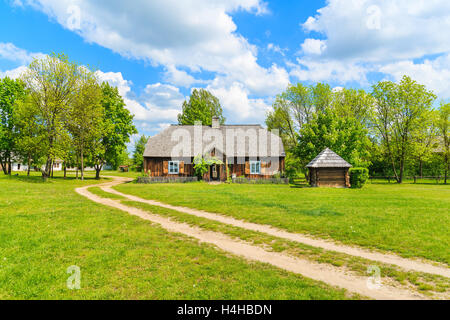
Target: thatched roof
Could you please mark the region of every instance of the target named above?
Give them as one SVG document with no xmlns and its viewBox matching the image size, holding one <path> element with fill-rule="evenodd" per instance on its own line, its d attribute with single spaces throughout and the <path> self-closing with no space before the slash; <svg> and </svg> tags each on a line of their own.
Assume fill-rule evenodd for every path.
<svg viewBox="0 0 450 320">
<path fill-rule="evenodd" d="M 326 148 L 314 159 L 305 167 L 312 168 L 348 168 L 352 167 L 350 164 L 334 152 L 328 148 Z"/>
<path fill-rule="evenodd" d="M 285 157 L 285 152 L 281 138 L 259 125 L 220 125 L 219 129 L 208 126 L 202 126 L 202 133 L 208 132 L 208 136 L 213 136 L 222 137 L 223 141 L 219 144 L 222 147 L 216 147 L 220 153 L 224 154 L 228 157 L 239 157 L 243 156 L 248 157 Z M 194 151 L 195 148 L 194 133 L 195 126 L 189 125 L 171 125 L 160 133 L 154 136 L 149 138 L 144 151 L 144 157 L 171 157 L 173 149 L 177 146 L 178 150 L 182 145 L 184 150 L 188 150 L 187 156 L 193 157 L 197 156 Z M 238 135 L 231 140 L 227 136 L 228 129 L 230 129 Z M 256 145 L 249 140 L 248 134 L 256 134 L 257 140 Z M 189 139 L 180 139 L 179 134 L 185 131 L 185 135 Z M 228 147 L 232 148 L 234 144 L 233 154 L 227 154 Z M 203 146 L 206 147 L 209 143 L 205 141 Z M 276 146 L 276 149 L 272 151 L 272 146 Z M 237 141 L 245 141 L 245 144 L 240 143 Z M 205 153 L 209 150 L 203 150 Z"/>
</svg>

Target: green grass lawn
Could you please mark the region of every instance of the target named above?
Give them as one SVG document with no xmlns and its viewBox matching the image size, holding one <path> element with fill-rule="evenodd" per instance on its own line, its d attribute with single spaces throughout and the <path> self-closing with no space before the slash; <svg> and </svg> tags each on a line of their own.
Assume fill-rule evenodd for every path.
<svg viewBox="0 0 450 320">
<path fill-rule="evenodd" d="M 126 213 L 91 202 L 75 193 L 73 188 L 84 185 L 95 184 L 95 180 L 88 179 L 84 182 L 71 179 L 54 178 L 43 184 L 37 174 L 29 178 L 23 176 L 11 177 L 0 176 L 0 299 L 302 299 L 343 299 L 347 297 L 345 292 L 291 273 L 285 272 L 265 264 L 248 262 L 221 252 L 208 245 L 200 244 L 181 235 L 168 233 L 157 226 Z M 81 270 L 81 290 L 69 290 L 66 286 L 67 268 L 73 265 L 79 266 Z"/>
<path fill-rule="evenodd" d="M 395 252 L 407 257 L 421 257 L 450 264 L 450 186 L 427 184 L 396 184 L 378 183 L 368 184 L 362 189 L 298 188 L 276 185 L 236 185 L 232 184 L 210 185 L 200 182 L 187 184 L 164 184 L 142 185 L 133 183 L 116 187 L 117 190 L 149 199 L 156 199 L 170 204 L 186 206 L 224 214 L 254 222 L 268 224 L 295 232 L 307 233 L 322 237 L 329 237 L 343 242 Z"/>
</svg>

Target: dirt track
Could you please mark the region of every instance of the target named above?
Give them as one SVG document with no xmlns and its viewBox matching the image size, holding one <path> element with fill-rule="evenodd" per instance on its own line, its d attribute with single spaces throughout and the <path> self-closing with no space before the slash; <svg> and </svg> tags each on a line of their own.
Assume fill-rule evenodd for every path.
<svg viewBox="0 0 450 320">
<path fill-rule="evenodd" d="M 315 239 L 277 229 L 269 226 L 250 223 L 216 214 L 185 208 L 172 206 L 154 201 L 140 198 L 115 191 L 110 187 L 129 181 L 129 178 L 110 177 L 114 181 L 103 184 L 77 188 L 76 192 L 95 202 L 115 208 L 158 224 L 167 231 L 181 233 L 205 243 L 209 243 L 225 251 L 250 260 L 268 263 L 279 268 L 305 276 L 312 279 L 322 281 L 328 284 L 342 288 L 361 295 L 376 299 L 426 299 L 426 297 L 410 291 L 383 284 L 379 289 L 369 289 L 367 282 L 368 277 L 362 277 L 345 273 L 338 268 L 330 265 L 316 263 L 308 260 L 290 256 L 280 253 L 267 251 L 260 247 L 241 241 L 233 239 L 221 233 L 209 231 L 183 223 L 174 221 L 169 218 L 164 217 L 139 209 L 121 204 L 119 200 L 105 199 L 91 193 L 86 189 L 99 185 L 104 191 L 120 195 L 134 201 L 142 202 L 214 220 L 247 229 L 267 233 L 279 237 L 334 251 L 342 252 L 352 255 L 360 256 L 371 260 L 394 264 L 399 261 L 402 267 L 423 272 L 436 273 L 428 271 L 449 272 L 441 267 L 432 266 L 428 264 L 395 256 L 372 252 L 363 249 L 339 245 L 327 241 Z"/>
<path fill-rule="evenodd" d="M 125 194 L 110 188 L 117 183 L 110 185 L 105 185 L 101 187 L 104 191 L 121 196 L 133 201 L 140 202 L 169 209 L 199 217 L 205 218 L 249 230 L 269 234 L 269 235 L 297 242 L 311 246 L 321 248 L 328 251 L 333 251 L 359 257 L 370 260 L 397 266 L 407 271 L 414 271 L 444 276 L 450 279 L 450 268 L 437 266 L 416 260 L 403 258 L 393 254 L 380 253 L 357 247 L 339 244 L 334 242 L 310 237 L 302 234 L 293 233 L 270 226 L 253 223 L 218 214 L 203 211 L 184 207 L 174 206 L 156 201 L 143 199 L 135 196 Z"/>
</svg>

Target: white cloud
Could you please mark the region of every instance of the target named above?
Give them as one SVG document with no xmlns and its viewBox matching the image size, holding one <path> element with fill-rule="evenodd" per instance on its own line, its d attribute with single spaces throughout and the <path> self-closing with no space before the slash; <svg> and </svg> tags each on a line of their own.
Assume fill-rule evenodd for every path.
<svg viewBox="0 0 450 320">
<path fill-rule="evenodd" d="M 323 33 L 327 38 L 327 47 L 322 54 L 324 58 L 343 59 L 363 59 L 367 61 L 391 61 L 397 59 L 406 59 L 419 58 L 425 55 L 450 51 L 450 38 L 445 30 L 450 30 L 450 2 L 446 0 L 351 0 L 329 0 L 326 7 L 319 9 L 316 17 L 309 17 L 302 26 L 307 31 L 313 31 Z"/>
<path fill-rule="evenodd" d="M 369 70 L 362 65 L 351 62 L 344 62 L 332 60 L 318 60 L 306 57 L 297 59 L 297 64 L 293 64 L 290 73 L 290 75 L 301 81 L 326 82 L 332 81 L 338 83 L 358 82 L 363 85 L 367 84 L 366 74 Z"/>
<path fill-rule="evenodd" d="M 272 44 L 274 43 L 269 43 L 267 46 L 267 50 L 275 52 L 281 54 L 283 56 L 285 56 L 285 53 L 289 50 L 286 48 L 282 48 L 278 45 Z"/>
<path fill-rule="evenodd" d="M 228 117 L 227 120 L 228 123 L 263 123 L 265 118 L 266 113 L 270 108 L 270 104 L 264 99 L 250 99 L 248 93 L 241 83 L 235 82 L 226 88 L 222 87 L 208 87 L 207 89 L 211 91 L 211 93 L 218 97 L 224 110 L 224 112 Z M 231 119 L 229 116 L 227 115 L 231 115 Z"/>
<path fill-rule="evenodd" d="M 136 96 L 132 90 L 132 82 L 123 78 L 122 72 L 104 72 L 100 70 L 95 72 L 99 80 L 108 82 L 111 85 L 118 88 L 119 93 L 123 98 L 126 106 L 135 117 L 134 119 L 139 123 L 139 127 L 145 127 L 150 130 L 159 130 L 169 123 L 173 123 L 177 121 L 177 116 L 181 109 L 182 104 L 185 98 L 176 86 L 158 83 L 146 85 L 142 95 Z M 46 57 L 41 53 L 30 53 L 23 49 L 17 47 L 13 44 L 9 43 L 6 44 L 0 43 L 0 59 L 27 64 L 35 57 Z M 23 65 L 13 69 L 4 71 L 0 71 L 0 78 L 9 77 L 14 79 L 18 78 L 27 70 L 27 66 Z"/>
<path fill-rule="evenodd" d="M 309 39 L 305 39 L 304 43 L 301 46 L 302 50 L 305 54 L 320 55 L 326 48 L 326 41 L 322 40 L 307 38 Z"/>
<path fill-rule="evenodd" d="M 362 85 L 368 85 L 367 76 L 369 72 L 381 72 L 397 80 L 406 74 L 411 76 L 445 98 L 450 97 L 450 90 L 446 88 L 449 78 L 449 70 L 450 38 L 446 31 L 450 29 L 450 2 L 446 0 L 328 0 L 325 7 L 318 10 L 316 15 L 308 18 L 301 25 L 306 32 L 318 32 L 324 40 L 309 38 L 302 44 L 303 54 L 291 68 L 290 75 L 302 81 L 332 81 L 336 83 L 358 82 Z M 413 62 L 437 54 L 438 58 L 428 59 L 421 63 Z"/>
<path fill-rule="evenodd" d="M 181 111 L 181 107 L 184 97 L 179 91 L 179 89 L 173 86 L 158 83 L 150 85 L 147 85 L 142 96 L 136 97 L 131 89 L 132 82 L 124 79 L 121 72 L 108 72 L 96 71 L 97 75 L 101 81 L 106 81 L 111 85 L 117 87 L 121 96 L 122 96 L 127 107 L 131 113 L 135 115 L 135 120 L 140 121 L 146 121 L 150 123 L 167 122 L 176 123 L 178 113 Z"/>
<path fill-rule="evenodd" d="M 16 62 L 25 65 L 29 64 L 35 58 L 39 58 L 45 55 L 41 53 L 31 53 L 23 49 L 17 47 L 11 43 L 4 43 L 0 42 L 0 59 L 9 60 L 7 61 Z"/>
<path fill-rule="evenodd" d="M 401 61 L 386 65 L 380 68 L 380 71 L 393 77 L 397 81 L 401 79 L 405 75 L 409 76 L 420 83 L 425 85 L 429 88 L 433 89 L 435 93 L 442 97 L 446 98 L 450 98 L 450 54 L 446 54 L 433 60 L 428 60 L 428 59 L 421 63 L 415 63 L 411 60 Z"/>
<path fill-rule="evenodd" d="M 15 65 L 19 65 L 19 66 L 8 70 L 0 71 L 0 78 L 8 77 L 14 79 L 18 78 L 27 70 L 27 66 L 36 58 L 43 58 L 47 56 L 42 53 L 34 53 L 23 49 L 16 46 L 12 43 L 5 43 L 0 42 L 0 60 L 5 60 Z"/>
<path fill-rule="evenodd" d="M 16 79 L 20 77 L 27 69 L 28 68 L 24 66 L 20 66 L 20 67 L 9 70 L 4 71 L 0 71 L 0 78 L 3 78 L 8 77 L 12 79 Z"/>
<path fill-rule="evenodd" d="M 193 83 L 193 79 L 175 68 L 181 66 L 192 71 L 207 71 L 225 75 L 232 81 L 239 81 L 245 84 L 251 92 L 261 90 L 260 86 L 254 84 L 261 76 L 265 79 L 278 81 L 279 74 L 278 70 L 262 68 L 257 62 L 257 50 L 243 37 L 235 33 L 237 28 L 229 14 L 241 10 L 257 14 L 267 13 L 267 5 L 259 0 L 193 0 L 189 1 L 167 0 L 136 0 L 132 3 L 120 1 L 92 0 L 79 1 L 73 0 L 27 0 L 26 3 L 44 12 L 65 27 L 76 32 L 89 42 L 96 43 L 128 57 L 147 60 L 156 65 L 163 65 L 168 69 L 169 78 L 182 85 Z M 79 10 L 67 10 L 76 6 Z"/>
<path fill-rule="evenodd" d="M 167 84 L 156 83 L 156 84 L 149 85 L 145 88 L 144 93 L 140 98 L 150 112 L 147 119 L 153 122 L 167 122 L 176 123 L 178 114 L 181 112 L 183 102 L 185 101 L 185 97 L 180 92 L 178 88 Z"/>
<path fill-rule="evenodd" d="M 175 85 L 185 87 L 189 87 L 196 83 L 203 83 L 203 81 L 197 80 L 186 72 L 182 70 L 178 70 L 174 65 L 169 65 L 166 69 L 164 76 L 165 81 L 169 82 Z"/>
<path fill-rule="evenodd" d="M 276 94 L 285 89 L 289 82 L 289 73 L 282 67 L 275 65 L 266 68 L 259 65 L 257 61 L 258 49 L 237 33 L 237 28 L 230 14 L 241 10 L 258 15 L 268 13 L 267 3 L 261 0 L 192 0 L 188 1 L 170 0 L 135 0 L 131 3 L 118 0 L 22 0 L 23 3 L 43 12 L 66 28 L 75 32 L 88 42 L 98 44 L 126 57 L 150 62 L 153 66 L 161 66 L 165 67 L 164 80 L 177 86 L 188 87 L 197 84 L 210 85 L 215 88 L 230 88 L 237 82 L 247 95 L 257 95 L 265 97 Z M 140 119 L 150 118 L 149 110 L 157 110 L 156 105 L 149 109 L 141 108 L 144 104 L 135 104 L 135 100 L 128 103 Z M 206 81 L 195 79 L 193 72 L 201 76 L 204 71 L 209 78 L 213 76 L 213 80 Z M 173 118 L 175 108 L 169 111 L 161 110 L 164 119 Z"/>
</svg>

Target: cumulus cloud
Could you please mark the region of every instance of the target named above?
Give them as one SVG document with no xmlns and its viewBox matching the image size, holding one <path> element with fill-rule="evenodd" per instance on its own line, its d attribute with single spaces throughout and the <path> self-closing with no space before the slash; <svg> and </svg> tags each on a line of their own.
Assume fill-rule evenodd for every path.
<svg viewBox="0 0 450 320">
<path fill-rule="evenodd" d="M 280 74 L 278 70 L 262 68 L 257 62 L 257 49 L 244 38 L 235 32 L 237 28 L 229 13 L 242 10 L 261 15 L 268 10 L 266 4 L 259 0 L 196 0 L 188 1 L 166 0 L 135 0 L 132 5 L 124 1 L 88 0 L 83 1 L 69 0 L 26 0 L 25 3 L 44 12 L 65 27 L 76 32 L 89 42 L 96 43 L 128 57 L 147 60 L 156 65 L 164 65 L 168 70 L 168 78 L 183 85 L 191 84 L 194 80 L 175 68 L 181 66 L 193 71 L 204 71 L 224 74 L 233 81 L 241 81 L 251 90 L 261 90 L 261 85 L 252 85 L 261 75 L 266 79 L 278 81 Z"/>
<path fill-rule="evenodd" d="M 126 105 L 130 112 L 135 115 L 135 120 L 140 121 L 146 121 L 150 123 L 167 122 L 172 123 L 176 121 L 178 113 L 181 111 L 181 106 L 185 98 L 176 87 L 159 83 L 148 85 L 141 96 L 136 96 L 131 90 L 132 82 L 123 78 L 122 72 L 107 72 L 97 71 L 96 74 L 101 81 L 106 81 L 111 85 L 117 87 L 120 94 L 123 98 Z"/>
<path fill-rule="evenodd" d="M 285 89 L 289 82 L 289 73 L 282 67 L 274 64 L 267 68 L 259 65 L 257 59 L 258 49 L 237 32 L 237 27 L 232 18 L 231 14 L 241 10 L 256 15 L 262 15 L 268 12 L 267 3 L 261 0 L 192 0 L 188 1 L 168 0 L 136 0 L 132 3 L 116 0 L 22 0 L 23 5 L 32 7 L 43 12 L 66 28 L 75 32 L 88 42 L 100 45 L 129 58 L 144 60 L 155 66 L 163 66 L 165 70 L 163 80 L 176 86 L 189 88 L 195 85 L 211 86 L 217 89 L 229 90 L 238 84 L 243 89 L 239 91 L 239 97 L 245 91 L 247 101 L 254 101 L 247 96 L 254 95 L 265 97 L 276 94 Z M 140 119 L 150 118 L 149 111 L 159 109 L 154 106 L 147 110 L 144 103 L 135 104 L 136 99 L 129 99 L 129 103 Z M 175 109 L 161 110 L 164 119 L 173 118 Z M 204 71 L 210 80 L 206 81 L 197 79 L 191 74 L 196 73 L 200 79 Z M 230 94 L 234 93 L 238 94 L 238 90 L 231 90 Z M 258 103 L 251 103 L 256 109 Z"/>
<path fill-rule="evenodd" d="M 320 55 L 326 48 L 326 42 L 322 40 L 307 38 L 301 46 L 303 53 L 308 54 L 316 55 Z"/>
<path fill-rule="evenodd" d="M 316 16 L 308 18 L 302 26 L 307 32 L 312 31 L 324 34 L 327 38 L 327 45 L 322 54 L 326 58 L 349 59 L 363 59 L 367 61 L 391 61 L 395 59 L 406 59 L 419 58 L 426 55 L 450 51 L 450 38 L 445 30 L 450 30 L 450 2 L 446 0 L 431 0 L 427 1 L 417 0 L 329 0 L 326 7 L 319 9 Z"/>
<path fill-rule="evenodd" d="M 450 30 L 450 2 L 446 0 L 337 0 L 329 0 L 325 7 L 318 10 L 316 15 L 307 18 L 301 25 L 304 31 L 311 34 L 320 33 L 321 39 L 308 38 L 301 45 L 303 55 L 291 66 L 290 75 L 302 81 L 331 81 L 342 84 L 353 81 L 364 85 L 368 84 L 367 75 L 371 72 L 379 72 L 398 80 L 406 73 L 446 98 L 450 97 L 450 93 L 445 84 L 448 79 L 449 66 L 448 59 L 450 52 L 450 38 L 445 30 Z M 423 59 L 430 56 L 438 56 L 433 59 Z"/>
<path fill-rule="evenodd" d="M 356 82 L 365 85 L 368 83 L 366 75 L 369 70 L 365 65 L 352 62 L 345 62 L 334 60 L 318 60 L 306 57 L 306 58 L 297 58 L 297 64 L 292 64 L 292 68 L 290 72 L 291 76 L 301 81 L 326 82 L 332 81 L 338 83 Z"/>
<path fill-rule="evenodd" d="M 178 88 L 174 86 L 160 83 L 150 84 L 146 86 L 141 95 L 137 96 L 132 89 L 133 83 L 125 79 L 121 72 L 104 72 L 99 69 L 96 73 L 99 80 L 108 82 L 111 85 L 118 88 L 119 93 L 123 98 L 126 106 L 135 117 L 137 126 L 148 131 L 158 131 L 169 123 L 173 123 L 177 121 L 177 116 L 181 109 L 182 104 L 185 98 Z M 27 65 L 35 58 L 42 58 L 46 56 L 41 53 L 31 53 L 10 43 L 0 43 L 0 59 L 10 61 L 10 62 L 24 64 L 19 67 L 4 71 L 0 71 L 0 78 L 9 77 L 14 79 L 19 78 L 27 69 Z"/>
<path fill-rule="evenodd" d="M 450 53 L 439 57 L 433 60 L 426 59 L 421 63 L 415 63 L 411 60 L 405 60 L 385 65 L 380 68 L 380 71 L 391 76 L 396 81 L 400 80 L 404 75 L 408 75 L 415 80 L 425 85 L 429 88 L 434 90 L 435 94 L 445 98 L 450 98 Z"/>
<path fill-rule="evenodd" d="M 276 53 L 278 53 L 282 55 L 283 56 L 285 56 L 285 53 L 289 50 L 286 48 L 282 48 L 278 45 L 272 44 L 274 43 L 269 43 L 267 46 L 267 50 L 272 51 Z"/>
<path fill-rule="evenodd" d="M 227 118 L 227 122 L 232 123 L 240 123 L 244 122 L 249 123 L 263 123 L 266 112 L 270 109 L 270 105 L 268 99 L 254 98 L 249 98 L 248 93 L 243 85 L 237 82 L 236 82 L 227 87 L 207 87 L 214 95 L 218 97 L 226 114 L 233 116 L 231 118 Z"/>
<path fill-rule="evenodd" d="M 164 75 L 164 77 L 165 81 L 169 82 L 172 84 L 183 87 L 189 87 L 193 85 L 193 84 L 204 83 L 204 81 L 198 80 L 193 77 L 194 76 L 189 75 L 186 71 L 177 69 L 174 65 L 170 65 L 166 67 L 166 71 Z"/>
<path fill-rule="evenodd" d="M 7 61 L 15 62 L 19 64 L 26 65 L 30 63 L 35 58 L 40 58 L 45 55 L 41 53 L 32 53 L 25 50 L 21 48 L 16 47 L 13 43 L 4 43 L 0 42 L 0 59 L 9 60 Z"/>
<path fill-rule="evenodd" d="M 4 43 L 0 42 L 0 60 L 5 60 L 14 65 L 18 66 L 8 70 L 0 70 L 0 78 L 8 77 L 14 79 L 19 78 L 27 69 L 26 65 L 30 63 L 36 58 L 42 58 L 46 56 L 42 53 L 34 53 L 23 49 L 16 46 L 12 43 Z"/>
<path fill-rule="evenodd" d="M 12 79 L 16 79 L 20 77 L 27 69 L 27 67 L 25 66 L 20 66 L 20 67 L 9 70 L 4 71 L 0 71 L 0 78 L 3 78 L 8 77 Z"/>
</svg>

